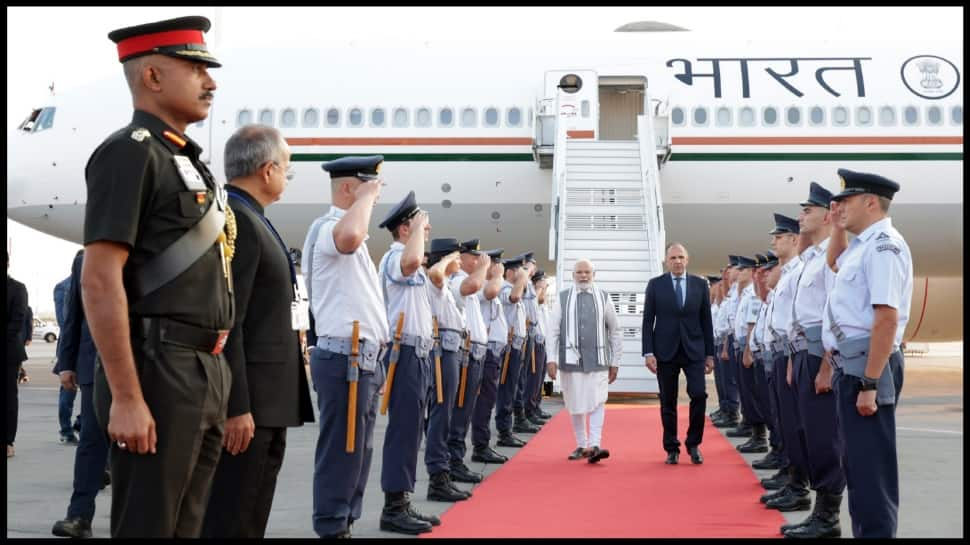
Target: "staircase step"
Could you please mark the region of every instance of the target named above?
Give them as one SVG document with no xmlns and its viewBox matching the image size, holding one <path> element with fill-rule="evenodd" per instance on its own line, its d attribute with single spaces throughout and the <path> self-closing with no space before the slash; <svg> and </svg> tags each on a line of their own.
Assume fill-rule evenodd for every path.
<svg viewBox="0 0 970 545">
<path fill-rule="evenodd" d="M 650 266 L 647 260 L 637 261 L 601 260 L 593 260 L 596 272 L 597 278 L 612 278 L 613 273 L 641 272 Z M 563 260 L 564 270 L 572 271 L 577 261 L 584 258 L 584 255 L 572 256 L 566 255 Z"/>
<path fill-rule="evenodd" d="M 640 143 L 636 140 L 613 140 L 607 141 L 585 140 L 567 140 L 567 149 L 570 151 L 584 149 L 601 149 L 605 148 L 620 149 L 634 149 L 638 150 Z"/>
<path fill-rule="evenodd" d="M 584 251 L 588 253 L 599 252 L 614 254 L 619 251 L 623 251 L 622 255 L 627 255 L 628 252 L 648 252 L 651 247 L 650 241 L 645 238 L 638 240 L 604 240 L 576 239 L 566 238 L 563 242 L 563 252 Z"/>
<path fill-rule="evenodd" d="M 605 217 L 622 216 L 638 217 L 642 214 L 643 208 L 642 200 L 634 204 L 617 204 L 609 205 L 605 204 L 597 205 L 591 205 L 567 204 L 564 209 L 565 213 L 567 217 L 578 216 L 601 216 Z"/>
<path fill-rule="evenodd" d="M 574 173 L 578 174 L 583 173 L 594 173 L 602 175 L 608 175 L 611 177 L 615 175 L 636 175 L 639 179 L 640 173 L 640 168 L 639 163 L 630 165 L 622 164 L 621 165 L 613 164 L 583 164 L 568 166 L 567 169 L 568 170 L 567 177 Z"/>
<path fill-rule="evenodd" d="M 592 249 L 572 248 L 565 244 L 561 258 L 566 260 L 583 258 L 591 260 L 599 270 L 599 264 L 614 261 L 624 261 L 649 263 L 652 258 L 653 251 L 645 250 L 626 250 L 619 254 L 616 250 L 604 249 L 600 248 Z"/>
<path fill-rule="evenodd" d="M 585 181 L 607 183 L 615 183 L 634 182 L 638 184 L 642 183 L 640 174 L 638 169 L 634 172 L 623 172 L 619 173 L 613 172 L 604 172 L 598 171 L 594 172 L 588 171 L 574 171 L 568 171 L 566 177 L 567 183 L 575 181 Z"/>
<path fill-rule="evenodd" d="M 646 230 L 636 231 L 597 230 L 599 231 L 566 231 L 564 235 L 564 239 L 567 243 L 571 241 L 590 240 L 630 240 L 634 241 L 646 239 Z"/>
</svg>

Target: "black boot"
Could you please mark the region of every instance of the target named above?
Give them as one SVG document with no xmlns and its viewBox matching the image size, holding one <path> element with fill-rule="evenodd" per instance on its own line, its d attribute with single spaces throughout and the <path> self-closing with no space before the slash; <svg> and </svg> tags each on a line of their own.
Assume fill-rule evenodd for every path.
<svg viewBox="0 0 970 545">
<path fill-rule="evenodd" d="M 82 538 L 88 538 L 92 537 L 92 533 L 91 522 L 78 517 L 74 517 L 56 521 L 52 529 L 52 534 L 59 537 Z"/>
<path fill-rule="evenodd" d="M 790 523 L 782 525 L 780 528 L 782 534 L 786 534 L 791 530 L 805 526 L 811 523 L 817 518 L 820 507 L 821 509 L 820 495 L 816 493 L 814 506 L 811 514 L 802 521 L 795 523 Z"/>
<path fill-rule="evenodd" d="M 441 471 L 431 475 L 427 495 L 429 501 L 455 502 L 469 499 L 470 495 L 453 487 L 449 476 L 449 472 L 445 471 Z"/>
<path fill-rule="evenodd" d="M 780 469 L 782 466 L 782 457 L 777 450 L 770 450 L 768 454 L 763 458 L 755 461 L 751 464 L 753 469 L 763 470 Z"/>
<path fill-rule="evenodd" d="M 482 481 L 483 477 L 481 474 L 472 472 L 463 462 L 459 461 L 456 463 L 452 463 L 448 473 L 453 482 L 478 483 Z"/>
<path fill-rule="evenodd" d="M 498 453 L 486 445 L 485 447 L 479 448 L 475 448 L 471 457 L 472 462 L 501 464 L 506 462 L 508 458 L 502 454 Z"/>
<path fill-rule="evenodd" d="M 788 487 L 787 492 L 773 499 L 767 501 L 765 505 L 770 509 L 775 509 L 784 512 L 809 510 L 811 507 L 811 500 L 809 496 L 808 490 Z"/>
<path fill-rule="evenodd" d="M 432 526 L 439 526 L 441 523 L 440 519 L 434 515 L 426 515 L 419 512 L 415 509 L 413 505 L 409 501 L 407 508 L 407 513 L 412 517 L 420 521 L 426 522 Z"/>
<path fill-rule="evenodd" d="M 545 412 L 540 408 L 537 414 L 538 417 L 544 420 L 548 420 L 552 418 L 552 414 Z"/>
<path fill-rule="evenodd" d="M 773 500 L 790 493 L 790 487 L 786 484 L 775 490 L 769 490 L 764 493 L 760 498 L 760 502 L 765 504 L 769 501 Z"/>
<path fill-rule="evenodd" d="M 788 468 L 783 468 L 778 470 L 775 474 L 770 477 L 765 479 L 761 479 L 761 484 L 765 489 L 770 490 L 780 489 L 790 482 L 790 477 Z"/>
<path fill-rule="evenodd" d="M 540 429 L 527 420 L 523 410 L 516 410 L 514 417 L 513 431 L 517 433 L 537 433 Z"/>
<path fill-rule="evenodd" d="M 499 437 L 496 443 L 499 446 L 519 448 L 523 447 L 526 443 L 519 438 L 514 435 L 510 432 L 506 432 L 504 433 L 500 433 Z"/>
<path fill-rule="evenodd" d="M 734 429 L 729 430 L 724 434 L 728 437 L 750 437 L 753 432 L 751 424 L 745 421 L 740 422 Z"/>
<path fill-rule="evenodd" d="M 734 412 L 730 412 L 722 413 L 721 417 L 712 420 L 712 424 L 716 427 L 721 428 L 732 428 L 737 426 L 741 419 L 736 411 Z"/>
<path fill-rule="evenodd" d="M 750 439 L 745 443 L 736 447 L 739 452 L 744 453 L 757 453 L 768 452 L 769 446 L 766 437 L 766 425 L 762 423 L 760 424 L 754 424 L 751 426 L 752 432 Z"/>
<path fill-rule="evenodd" d="M 431 531 L 432 524 L 413 516 L 410 512 L 410 502 L 406 492 L 396 492 L 392 493 L 385 493 L 385 503 L 380 520 L 380 530 L 415 535 Z"/>
<path fill-rule="evenodd" d="M 816 498 L 816 517 L 804 525 L 785 532 L 785 537 L 794 538 L 826 538 L 841 537 L 840 516 L 840 509 L 842 498 L 841 494 L 831 494 L 823 492 L 818 492 Z"/>
<path fill-rule="evenodd" d="M 541 427 L 547 422 L 536 415 L 526 415 L 526 420 L 536 427 L 541 429 Z"/>
</svg>

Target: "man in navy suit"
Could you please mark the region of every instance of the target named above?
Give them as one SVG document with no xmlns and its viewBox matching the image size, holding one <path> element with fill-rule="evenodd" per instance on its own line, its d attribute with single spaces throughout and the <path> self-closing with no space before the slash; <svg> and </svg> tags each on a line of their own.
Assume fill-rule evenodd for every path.
<svg viewBox="0 0 970 545">
<path fill-rule="evenodd" d="M 688 253 L 683 245 L 675 242 L 667 246 L 665 263 L 669 273 L 652 278 L 647 284 L 642 327 L 642 350 L 647 368 L 658 376 L 661 402 L 661 416 L 664 430 L 663 445 L 668 454 L 666 464 L 678 464 L 680 442 L 677 438 L 677 403 L 679 384 L 679 372 L 683 369 L 687 382 L 687 392 L 690 399 L 690 416 L 685 445 L 694 465 L 704 462 L 698 446 L 702 441 L 706 395 L 704 374 L 712 373 L 714 362 L 714 342 L 708 283 L 705 279 L 694 275 L 687 275 Z"/>
</svg>

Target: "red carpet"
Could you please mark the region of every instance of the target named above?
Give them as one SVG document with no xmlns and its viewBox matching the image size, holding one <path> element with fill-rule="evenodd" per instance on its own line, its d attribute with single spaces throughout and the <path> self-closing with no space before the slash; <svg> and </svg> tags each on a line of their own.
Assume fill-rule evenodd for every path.
<svg viewBox="0 0 970 545">
<path fill-rule="evenodd" d="M 473 498 L 455 504 L 441 516 L 442 525 L 421 537 L 694 537 L 780 537 L 779 527 L 786 522 L 778 511 L 765 509 L 758 499 L 764 491 L 751 468 L 708 419 L 701 448 L 705 463 L 692 466 L 682 446 L 680 465 L 665 466 L 659 406 L 607 405 L 602 446 L 609 449 L 612 457 L 593 465 L 584 460 L 570 461 L 565 458 L 576 447 L 568 413 L 563 409 L 523 448 L 475 489 Z M 682 443 L 687 429 L 687 405 L 679 407 L 678 435 Z"/>
</svg>

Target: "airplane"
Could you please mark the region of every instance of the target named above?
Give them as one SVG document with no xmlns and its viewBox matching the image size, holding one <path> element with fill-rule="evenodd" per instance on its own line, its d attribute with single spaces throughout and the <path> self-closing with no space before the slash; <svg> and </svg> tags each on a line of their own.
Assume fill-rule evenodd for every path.
<svg viewBox="0 0 970 545">
<path fill-rule="evenodd" d="M 309 224 L 329 207 L 329 185 L 320 163 L 347 154 L 383 154 L 385 186 L 373 217 L 380 218 L 412 188 L 431 217 L 432 236 L 481 239 L 484 248 L 505 247 L 507 256 L 534 249 L 541 268 L 554 271 L 557 212 L 555 167 L 560 128 L 570 142 L 634 144 L 647 116 L 655 127 L 642 146 L 657 163 L 665 240 L 683 242 L 690 252 L 689 272 L 715 274 L 730 254 L 749 255 L 767 250 L 774 211 L 796 218 L 812 180 L 837 193 L 839 168 L 878 173 L 902 184 L 889 213 L 911 247 L 916 278 L 905 342 L 962 340 L 963 43 L 958 41 L 828 42 L 747 40 L 707 42 L 691 32 L 612 32 L 561 40 L 413 41 L 352 40 L 299 49 L 259 48 L 213 51 L 224 67 L 210 71 L 218 85 L 209 118 L 190 127 L 186 134 L 201 144 L 213 174 L 223 179 L 223 143 L 242 124 L 261 123 L 278 127 L 290 145 L 295 176 L 280 201 L 266 211 L 288 246 L 301 249 Z M 83 170 L 90 153 L 107 135 L 130 122 L 130 98 L 119 67 L 117 75 L 45 100 L 8 136 L 8 217 L 48 234 L 81 243 L 86 195 Z M 390 243 L 390 235 L 373 230 L 368 244 L 376 262 Z M 594 168 L 608 172 L 614 168 L 601 162 Z"/>
</svg>

